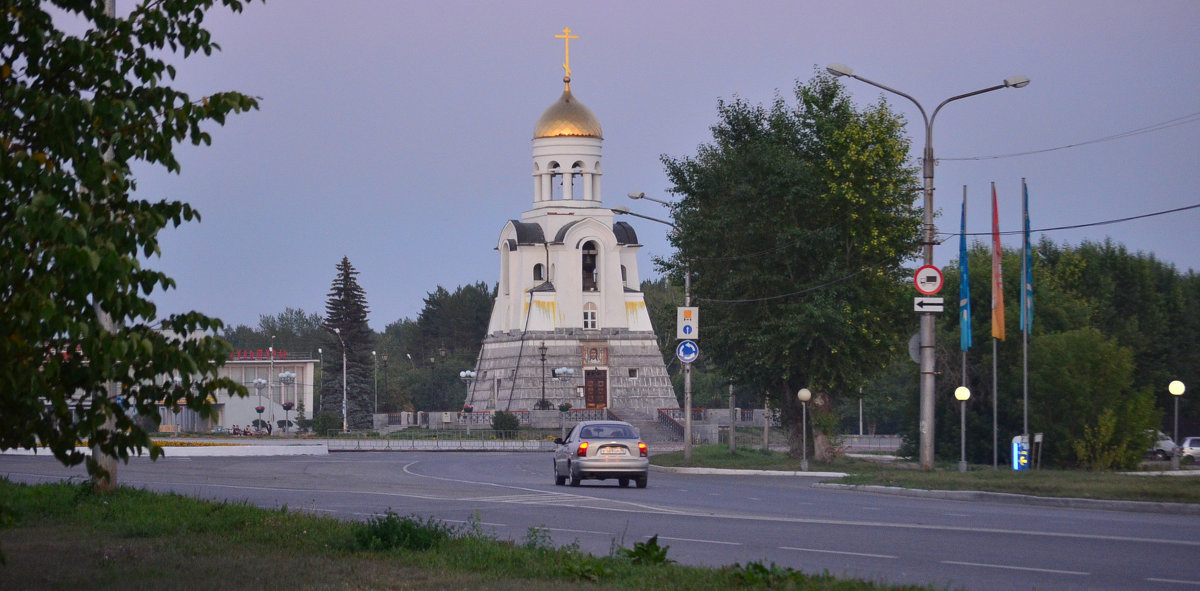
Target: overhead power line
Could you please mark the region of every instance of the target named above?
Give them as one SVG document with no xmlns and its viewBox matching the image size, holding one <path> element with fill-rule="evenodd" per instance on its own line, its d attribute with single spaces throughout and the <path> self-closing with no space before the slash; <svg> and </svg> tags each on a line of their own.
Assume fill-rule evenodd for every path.
<svg viewBox="0 0 1200 591">
<path fill-rule="evenodd" d="M 1009 158 L 1050 152 L 1126 138 L 1159 131 L 1191 123 L 1200 122 L 1200 112 L 1196 112 L 1173 119 L 1144 127 L 1086 141 L 1056 147 L 998 155 L 961 157 L 938 158 L 938 160 L 951 161 L 974 161 Z"/>
<path fill-rule="evenodd" d="M 1200 208 L 1200 203 L 1168 210 L 1110 220 L 1080 224 L 1033 229 L 1029 232 L 1046 232 L 1108 225 L 1146 218 L 1164 215 Z M 992 232 L 967 232 L 965 236 L 991 236 Z M 939 233 L 939 236 L 943 236 L 947 239 L 963 235 L 959 233 Z M 1011 235 L 1022 234 L 1023 230 L 998 232 L 1002 235 Z"/>
<path fill-rule="evenodd" d="M 720 299 L 696 298 L 697 302 L 720 303 L 755 303 L 776 300 L 801 295 L 822 289 L 847 281 L 867 271 L 877 268 L 877 266 L 869 266 L 833 280 L 797 291 L 776 295 L 758 298 L 726 300 Z M 1145 214 L 1110 220 L 1080 224 L 1035 229 L 1031 229 L 1030 233 L 1064 230 L 1113 224 L 1196 209 L 1200 208 L 1200 203 L 1178 208 Z M 944 240 L 962 235 L 960 233 L 946 234 L 938 233 Z M 980 232 L 978 233 L 966 233 L 967 236 L 991 236 L 992 232 Z M 1024 230 L 999 232 L 1003 235 L 1009 235 L 1022 234 Z M 762 254 L 770 251 L 761 251 L 756 254 Z"/>
</svg>

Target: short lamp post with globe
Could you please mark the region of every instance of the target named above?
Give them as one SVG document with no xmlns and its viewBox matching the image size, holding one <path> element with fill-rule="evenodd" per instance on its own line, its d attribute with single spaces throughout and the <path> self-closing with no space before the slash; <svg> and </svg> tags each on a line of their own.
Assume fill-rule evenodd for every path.
<svg viewBox="0 0 1200 591">
<path fill-rule="evenodd" d="M 802 405 L 802 452 L 801 471 L 808 471 L 807 444 L 807 403 L 811 400 L 812 394 L 808 388 L 803 388 L 798 391 L 797 396 Z"/>
<path fill-rule="evenodd" d="M 1179 400 L 1185 391 L 1185 386 L 1183 382 L 1178 380 L 1173 380 L 1168 386 L 1168 390 L 1174 399 L 1174 432 L 1173 434 L 1175 445 L 1171 458 L 1171 470 L 1180 470 L 1180 462 L 1179 453 L 1180 453 L 1178 420 L 1179 414 Z"/>
<path fill-rule="evenodd" d="M 965 452 L 965 439 L 966 421 L 965 406 L 967 401 L 970 397 L 971 391 L 965 386 L 958 386 L 954 392 L 954 396 L 960 403 L 960 460 L 958 466 L 958 472 L 968 472 L 968 467 Z"/>
</svg>

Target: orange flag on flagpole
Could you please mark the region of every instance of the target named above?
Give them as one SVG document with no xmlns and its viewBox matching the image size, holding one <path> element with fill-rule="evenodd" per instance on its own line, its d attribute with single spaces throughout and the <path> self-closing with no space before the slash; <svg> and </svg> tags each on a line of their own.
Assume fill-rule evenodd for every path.
<svg viewBox="0 0 1200 591">
<path fill-rule="evenodd" d="M 994 181 L 992 187 L 992 337 L 1001 340 L 1005 340 L 1005 325 L 1002 266 L 1002 249 L 1000 241 L 996 190 Z"/>
</svg>

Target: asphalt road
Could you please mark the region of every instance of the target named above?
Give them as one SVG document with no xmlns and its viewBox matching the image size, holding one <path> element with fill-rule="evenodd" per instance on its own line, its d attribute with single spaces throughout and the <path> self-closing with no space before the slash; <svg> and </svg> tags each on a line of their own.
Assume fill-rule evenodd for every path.
<svg viewBox="0 0 1200 591">
<path fill-rule="evenodd" d="M 554 486 L 548 453 L 366 452 L 322 456 L 135 459 L 119 468 L 120 483 L 218 500 L 246 501 L 264 507 L 282 507 L 350 519 L 364 519 L 390 510 L 403 515 L 432 516 L 458 525 L 473 521 L 500 538 L 524 541 L 531 528 L 544 528 L 558 545 L 577 542 L 584 551 L 604 555 L 615 545 L 628 547 L 655 534 L 674 560 L 689 564 L 720 565 L 758 561 L 806 570 L 899 583 L 918 583 L 968 589 L 1200 589 L 1200 516 L 1059 508 L 915 498 L 812 487 L 817 479 L 804 477 L 689 475 L 652 471 L 648 489 L 619 488 L 614 481 L 588 481 L 578 488 Z M 50 457 L 0 456 L 0 474 L 14 481 L 33 482 L 85 477 L 82 468 L 62 468 Z"/>
</svg>

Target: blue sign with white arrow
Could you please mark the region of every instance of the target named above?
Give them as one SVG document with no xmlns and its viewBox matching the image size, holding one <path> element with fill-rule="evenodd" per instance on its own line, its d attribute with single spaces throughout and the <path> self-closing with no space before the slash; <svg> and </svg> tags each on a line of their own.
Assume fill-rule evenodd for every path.
<svg viewBox="0 0 1200 591">
<path fill-rule="evenodd" d="M 676 351 L 676 355 L 679 360 L 684 363 L 692 363 L 698 358 L 700 351 L 696 342 L 691 340 L 682 340 L 677 346 Z"/>
</svg>

